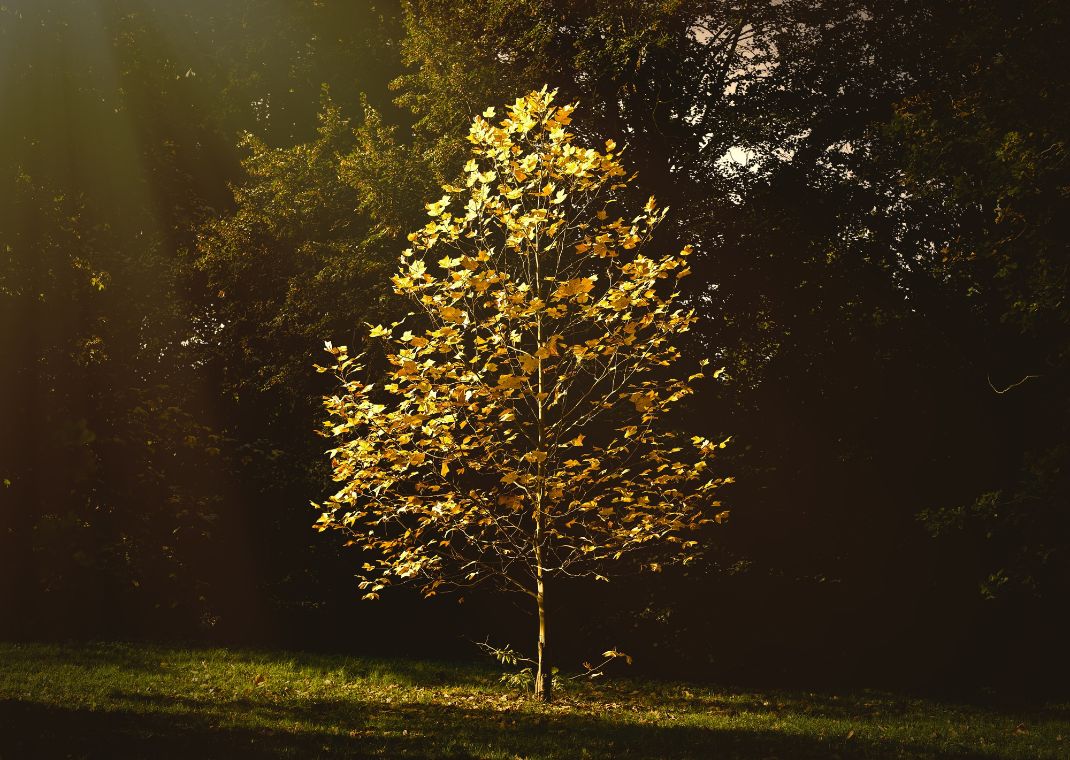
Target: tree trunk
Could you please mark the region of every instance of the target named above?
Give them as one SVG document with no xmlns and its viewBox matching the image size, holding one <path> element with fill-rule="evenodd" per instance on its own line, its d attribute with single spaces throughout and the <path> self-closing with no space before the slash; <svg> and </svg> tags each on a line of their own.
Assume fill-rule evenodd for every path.
<svg viewBox="0 0 1070 760">
<path fill-rule="evenodd" d="M 539 619 L 538 657 L 535 684 L 535 696 L 543 702 L 548 703 L 552 701 L 552 672 L 547 647 L 546 622 L 545 591 L 544 582 L 540 572 L 537 582 L 537 599 Z"/>
</svg>

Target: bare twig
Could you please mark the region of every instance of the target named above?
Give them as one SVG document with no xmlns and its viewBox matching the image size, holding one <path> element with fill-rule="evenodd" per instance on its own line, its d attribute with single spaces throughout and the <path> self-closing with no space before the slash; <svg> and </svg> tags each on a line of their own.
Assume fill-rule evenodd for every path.
<svg viewBox="0 0 1070 760">
<path fill-rule="evenodd" d="M 1032 379 L 1040 378 L 1041 375 L 1028 374 L 1018 381 L 1001 389 L 996 388 L 992 382 L 990 376 L 986 376 L 990 388 L 996 393 L 1002 395 Z"/>
</svg>

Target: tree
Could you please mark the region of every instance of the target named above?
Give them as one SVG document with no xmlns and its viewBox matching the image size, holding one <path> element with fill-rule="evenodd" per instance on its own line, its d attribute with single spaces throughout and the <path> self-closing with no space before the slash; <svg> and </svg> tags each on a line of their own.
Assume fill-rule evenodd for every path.
<svg viewBox="0 0 1070 760">
<path fill-rule="evenodd" d="M 287 583 L 317 564 L 296 540 L 292 501 L 328 475 L 306 422 L 320 395 L 301 360 L 300 382 L 279 389 L 289 356 L 305 356 L 322 342 L 324 312 L 301 312 L 304 297 L 317 305 L 364 283 L 386 291 L 391 267 L 348 245 L 361 229 L 353 198 L 337 187 L 335 145 L 346 145 L 326 121 L 315 131 L 319 83 L 327 81 L 344 101 L 365 90 L 373 101 L 395 73 L 396 46 L 385 36 L 395 12 L 363 3 L 323 3 L 262 13 L 246 0 L 221 5 L 118 0 L 106 3 L 9 3 L 0 5 L 0 45 L 5 52 L 4 104 L 11 117 L 0 128 L 0 429 L 0 636 L 204 635 L 216 619 L 255 630 L 255 609 L 294 595 Z M 262 139 L 244 142 L 250 156 L 243 167 L 233 138 L 249 128 Z M 249 570 L 258 564 L 272 570 L 253 579 Z M 308 345 L 293 348 L 310 323 Z M 345 312 L 330 326 L 358 321 Z M 301 436 L 282 427 L 297 422 Z"/>
<path fill-rule="evenodd" d="M 362 359 L 328 343 L 341 389 L 323 402 L 328 415 L 324 433 L 337 441 L 329 453 L 339 490 L 321 508 L 319 530 L 338 529 L 369 555 L 360 584 L 372 600 L 392 582 L 415 582 L 429 597 L 446 585 L 465 586 L 489 581 L 531 597 L 539 614 L 536 696 L 551 699 L 546 603 L 552 580 L 565 577 L 608 578 L 619 559 L 634 558 L 655 571 L 665 562 L 691 560 L 699 545 L 692 535 L 701 525 L 726 518 L 713 492 L 728 479 L 712 476 L 707 461 L 724 445 L 696 436 L 688 442 L 661 424 L 674 404 L 690 394 L 703 369 L 682 380 L 671 371 L 682 353 L 678 342 L 697 317 L 679 304 L 676 281 L 688 274 L 688 247 L 679 253 L 650 257 L 643 252 L 666 213 L 652 198 L 631 221 L 624 221 L 628 179 L 612 140 L 602 152 L 576 145 L 567 128 L 574 105 L 553 106 L 554 94 L 544 89 L 518 100 L 495 126 L 493 107 L 474 120 L 469 135 L 472 151 L 461 186 L 445 185 L 446 196 L 426 206 L 430 221 L 411 235 L 394 282 L 397 293 L 413 298 L 426 322 L 403 330 L 404 320 L 371 329 L 370 338 L 384 338 L 388 349 L 385 381 L 365 384 Z"/>
<path fill-rule="evenodd" d="M 946 40 L 941 69 L 909 98 L 900 103 L 886 128 L 902 168 L 902 185 L 947 226 L 943 235 L 932 235 L 930 249 L 939 254 L 932 266 L 949 284 L 938 296 L 947 301 L 949 293 L 969 305 L 969 320 L 960 330 L 961 342 L 972 346 L 975 381 L 1004 420 L 998 439 L 1014 442 L 1002 451 L 999 466 L 969 478 L 974 492 L 957 494 L 920 515 L 932 535 L 971 546 L 981 557 L 975 570 L 984 597 L 1033 596 L 1038 600 L 1063 598 L 1070 580 L 1070 523 L 1065 506 L 1070 495 L 1070 417 L 1065 399 L 1070 377 L 1070 309 L 1070 268 L 1066 267 L 1067 241 L 1070 237 L 1070 155 L 1065 136 L 1070 129 L 1069 80 L 1058 65 L 1067 13 L 1063 3 L 964 3 Z"/>
</svg>

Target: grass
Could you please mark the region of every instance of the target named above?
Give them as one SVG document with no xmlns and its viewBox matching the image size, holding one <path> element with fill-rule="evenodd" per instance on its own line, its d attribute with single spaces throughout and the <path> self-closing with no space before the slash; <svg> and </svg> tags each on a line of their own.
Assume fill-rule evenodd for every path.
<svg viewBox="0 0 1070 760">
<path fill-rule="evenodd" d="M 726 690 L 695 685 L 618 680 L 570 685 L 554 705 L 544 706 L 500 683 L 493 669 L 418 661 L 381 661 L 348 657 L 217 649 L 197 650 L 122 644 L 55 646 L 0 643 L 0 760 L 31 758 L 490 758 L 505 760 L 545 758 L 816 758 L 1070 758 L 1070 705 L 1051 705 L 1026 711 L 1009 711 L 909 698 L 880 692 L 830 693 Z"/>
</svg>

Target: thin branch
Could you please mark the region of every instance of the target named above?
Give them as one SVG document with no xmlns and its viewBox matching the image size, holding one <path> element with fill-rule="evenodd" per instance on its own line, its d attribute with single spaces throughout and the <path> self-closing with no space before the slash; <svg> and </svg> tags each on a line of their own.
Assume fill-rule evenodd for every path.
<svg viewBox="0 0 1070 760">
<path fill-rule="evenodd" d="M 1036 379 L 1042 377 L 1041 375 L 1030 374 L 1025 376 L 1020 380 L 1001 389 L 996 388 L 992 382 L 990 375 L 986 375 L 989 386 L 995 393 L 1002 395 L 1032 379 Z"/>
</svg>

